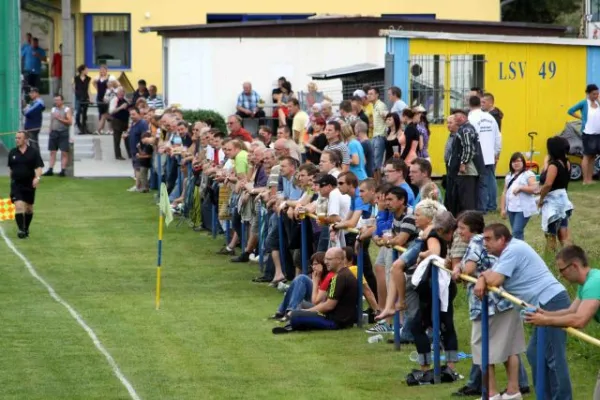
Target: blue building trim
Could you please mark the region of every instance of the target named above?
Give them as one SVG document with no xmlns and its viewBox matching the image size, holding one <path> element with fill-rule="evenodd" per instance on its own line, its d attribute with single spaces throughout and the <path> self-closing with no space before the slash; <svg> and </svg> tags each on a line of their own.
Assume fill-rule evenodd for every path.
<svg viewBox="0 0 600 400">
<path fill-rule="evenodd" d="M 587 84 L 596 83 L 597 85 L 600 84 L 600 47 L 594 46 L 587 46 Z"/>
<path fill-rule="evenodd" d="M 400 88 L 402 92 L 402 98 L 407 104 L 410 99 L 410 75 L 409 71 L 410 67 L 410 46 L 409 39 L 403 38 L 388 38 L 388 41 L 392 41 L 388 45 L 388 52 L 392 52 L 394 56 L 394 66 L 393 81 L 394 85 Z"/>
<path fill-rule="evenodd" d="M 207 23 L 218 23 L 237 22 L 260 21 L 274 21 L 306 19 L 316 14 L 312 14 L 207 14 Z"/>
</svg>

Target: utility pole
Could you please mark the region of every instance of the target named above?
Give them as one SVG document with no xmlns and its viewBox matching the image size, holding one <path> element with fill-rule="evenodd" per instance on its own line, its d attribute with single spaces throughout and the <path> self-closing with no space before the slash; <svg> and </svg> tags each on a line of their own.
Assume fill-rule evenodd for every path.
<svg viewBox="0 0 600 400">
<path fill-rule="evenodd" d="M 75 75 L 75 65 L 74 30 L 71 9 L 71 0 L 61 0 L 62 28 L 62 93 L 64 100 L 64 102 L 72 108 L 74 107 L 74 98 L 72 86 L 72 80 Z M 76 112 L 73 109 L 73 114 Z"/>
</svg>

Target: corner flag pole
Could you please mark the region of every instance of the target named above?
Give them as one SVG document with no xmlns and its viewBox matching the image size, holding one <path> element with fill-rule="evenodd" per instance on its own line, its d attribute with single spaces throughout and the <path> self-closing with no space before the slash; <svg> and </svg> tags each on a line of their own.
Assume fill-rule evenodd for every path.
<svg viewBox="0 0 600 400">
<path fill-rule="evenodd" d="M 164 216 L 161 210 L 159 213 L 158 239 L 157 248 L 158 256 L 157 254 L 156 288 L 156 294 L 155 305 L 157 311 L 160 306 L 161 275 L 162 253 L 163 226 L 164 224 Z"/>
</svg>

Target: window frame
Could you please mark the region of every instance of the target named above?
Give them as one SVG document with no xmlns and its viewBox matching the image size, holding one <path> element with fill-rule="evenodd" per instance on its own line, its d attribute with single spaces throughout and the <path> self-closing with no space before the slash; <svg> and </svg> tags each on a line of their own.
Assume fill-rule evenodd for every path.
<svg viewBox="0 0 600 400">
<path fill-rule="evenodd" d="M 133 39 L 132 41 L 133 32 L 131 22 L 131 13 L 90 13 L 88 14 L 84 14 L 83 20 L 84 36 L 84 63 L 89 70 L 98 70 L 101 65 L 96 64 L 93 52 L 94 46 L 93 23 L 93 18 L 96 16 L 126 16 L 128 20 L 129 32 L 130 37 L 129 40 L 129 63 L 116 67 L 110 67 L 111 70 L 122 71 L 130 71 L 132 67 L 132 45 Z"/>
</svg>

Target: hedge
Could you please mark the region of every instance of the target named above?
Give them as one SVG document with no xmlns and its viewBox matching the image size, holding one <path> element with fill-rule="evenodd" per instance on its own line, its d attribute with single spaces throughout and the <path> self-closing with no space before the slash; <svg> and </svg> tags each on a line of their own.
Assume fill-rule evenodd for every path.
<svg viewBox="0 0 600 400">
<path fill-rule="evenodd" d="M 182 110 L 184 120 L 193 123 L 199 121 L 203 121 L 209 123 L 213 127 L 218 129 L 223 132 L 227 133 L 227 126 L 226 128 L 225 118 L 219 113 L 215 111 L 211 110 L 197 109 L 199 110 Z"/>
</svg>

